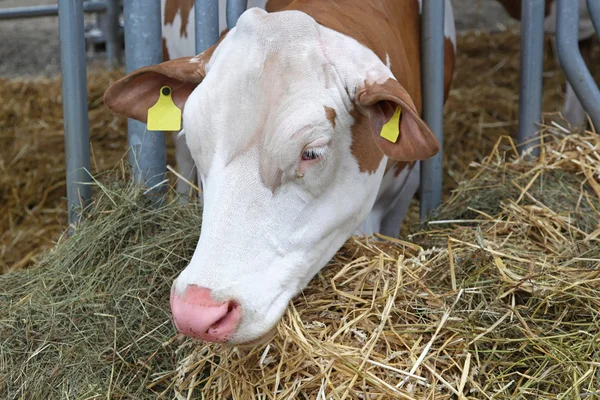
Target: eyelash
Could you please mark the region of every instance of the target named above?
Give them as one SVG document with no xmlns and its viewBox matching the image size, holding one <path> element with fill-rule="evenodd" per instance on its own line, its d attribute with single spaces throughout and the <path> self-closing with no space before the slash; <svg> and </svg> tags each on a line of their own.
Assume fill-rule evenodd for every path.
<svg viewBox="0 0 600 400">
<path fill-rule="evenodd" d="M 305 161 L 309 161 L 316 160 L 323 157 L 326 153 L 328 148 L 324 147 L 315 147 L 317 148 L 312 148 L 304 150 L 302 154 L 302 160 Z"/>
</svg>

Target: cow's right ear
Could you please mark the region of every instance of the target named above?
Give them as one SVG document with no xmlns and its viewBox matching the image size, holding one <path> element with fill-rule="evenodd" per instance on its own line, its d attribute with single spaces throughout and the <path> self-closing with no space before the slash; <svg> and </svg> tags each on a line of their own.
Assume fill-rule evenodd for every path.
<svg viewBox="0 0 600 400">
<path fill-rule="evenodd" d="M 156 103 L 159 97 L 160 88 L 164 86 L 170 86 L 172 90 L 172 98 L 176 105 L 182 109 L 188 97 L 196 87 L 204 78 L 206 74 L 205 66 L 213 51 L 207 51 L 198 56 L 180 58 L 135 70 L 110 86 L 104 95 L 104 102 L 109 109 L 118 114 L 146 123 L 148 109 Z"/>
</svg>

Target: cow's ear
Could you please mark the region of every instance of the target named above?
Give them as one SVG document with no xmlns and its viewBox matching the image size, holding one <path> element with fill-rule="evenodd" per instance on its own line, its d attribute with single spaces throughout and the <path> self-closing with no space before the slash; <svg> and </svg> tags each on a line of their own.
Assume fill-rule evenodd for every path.
<svg viewBox="0 0 600 400">
<path fill-rule="evenodd" d="M 408 93 L 399 82 L 391 78 L 382 83 L 366 84 L 356 92 L 356 102 L 364 108 L 369 115 L 372 133 L 379 149 L 390 159 L 400 161 L 414 161 L 426 159 L 436 154 L 439 150 L 439 142 L 426 124 L 420 117 L 412 99 Z M 392 119 L 399 106 L 401 111 L 396 132 L 398 134 L 397 139 L 393 142 L 381 136 L 382 127 Z"/>
<path fill-rule="evenodd" d="M 104 95 L 104 102 L 109 109 L 116 113 L 146 123 L 148 110 L 156 103 L 160 94 L 160 88 L 164 86 L 170 86 L 172 90 L 172 99 L 179 108 L 183 107 L 189 95 L 204 78 L 205 74 L 204 68 L 191 57 L 186 57 L 168 61 L 152 66 L 141 68 L 130 73 L 110 86 Z"/>
<path fill-rule="evenodd" d="M 172 98 L 176 105 L 182 109 L 188 97 L 196 87 L 204 78 L 206 74 L 206 65 L 210 60 L 216 48 L 225 36 L 224 34 L 219 42 L 196 57 L 183 57 L 133 71 L 110 86 L 104 95 L 104 102 L 109 109 L 116 113 L 145 123 L 147 119 L 147 111 L 158 101 L 160 88 L 164 86 L 170 86 L 172 90 Z"/>
</svg>

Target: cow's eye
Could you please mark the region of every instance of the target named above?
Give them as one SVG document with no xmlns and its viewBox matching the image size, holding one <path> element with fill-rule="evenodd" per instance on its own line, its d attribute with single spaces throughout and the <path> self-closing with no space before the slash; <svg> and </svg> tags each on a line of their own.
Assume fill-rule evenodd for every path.
<svg viewBox="0 0 600 400">
<path fill-rule="evenodd" d="M 315 160 L 322 158 L 325 153 L 326 153 L 327 149 L 326 147 L 317 147 L 313 148 L 305 149 L 302 154 L 302 160 L 306 161 Z"/>
</svg>

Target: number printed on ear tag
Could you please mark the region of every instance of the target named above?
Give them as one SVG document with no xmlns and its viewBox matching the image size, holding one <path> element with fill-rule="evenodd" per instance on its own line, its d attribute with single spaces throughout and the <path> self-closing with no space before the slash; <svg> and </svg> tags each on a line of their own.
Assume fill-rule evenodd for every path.
<svg viewBox="0 0 600 400">
<path fill-rule="evenodd" d="M 148 110 L 147 119 L 147 127 L 148 131 L 177 131 L 181 130 L 181 123 L 182 111 L 174 104 L 172 97 L 172 89 L 168 86 L 163 86 L 160 90 L 158 101 Z"/>
<path fill-rule="evenodd" d="M 397 141 L 400 133 L 399 128 L 399 123 L 402 112 L 401 106 L 398 106 L 395 111 L 394 115 L 392 117 L 387 123 L 383 125 L 380 135 L 383 138 L 393 143 Z"/>
</svg>

